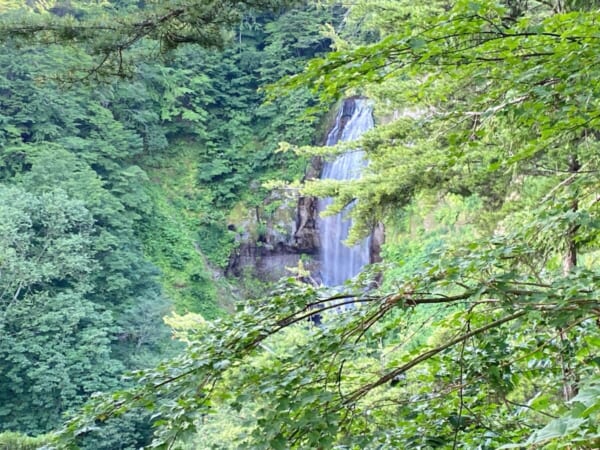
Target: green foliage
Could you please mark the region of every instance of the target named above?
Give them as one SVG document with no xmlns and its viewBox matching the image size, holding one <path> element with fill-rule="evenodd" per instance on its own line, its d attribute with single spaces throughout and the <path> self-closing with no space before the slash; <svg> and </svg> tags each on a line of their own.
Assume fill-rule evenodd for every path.
<svg viewBox="0 0 600 450">
<path fill-rule="evenodd" d="M 193 448 L 202 433 L 210 433 L 207 442 L 215 448 L 462 448 L 487 449 L 518 445 L 558 448 L 576 443 L 580 449 L 597 447 L 598 305 L 600 278 L 597 259 L 599 230 L 597 108 L 595 61 L 600 53 L 592 31 L 598 18 L 595 10 L 566 11 L 536 3 L 536 9 L 523 9 L 521 3 L 458 2 L 440 15 L 438 7 L 419 8 L 394 27 L 386 22 L 385 11 L 368 20 L 367 36 L 359 35 L 360 44 L 310 63 L 305 72 L 287 80 L 287 87 L 302 88 L 311 83 L 329 98 L 355 89 L 380 99 L 379 117 L 388 117 L 388 125 L 378 127 L 360 141 L 370 161 L 361 180 L 350 182 L 325 181 L 307 185 L 306 192 L 334 196 L 334 212 L 355 201 L 353 239 L 368 233 L 378 221 L 385 221 L 390 239 L 384 249 L 385 262 L 371 271 L 383 271 L 383 282 L 377 287 L 367 274 L 337 293 L 289 279 L 267 298 L 246 303 L 235 316 L 200 325 L 186 334 L 187 350 L 176 359 L 137 374 L 137 387 L 93 402 L 63 429 L 58 445 L 69 445 L 80 430 L 141 405 L 156 411 L 154 446 L 161 448 Z M 245 175 L 214 156 L 204 181 L 231 181 L 220 194 L 227 203 L 227 190 Z M 391 5 L 394 18 L 408 7 L 405 2 L 376 2 Z M 308 318 L 317 313 L 322 315 L 322 326 L 312 326 Z"/>
<path fill-rule="evenodd" d="M 595 305 L 597 276 L 583 271 L 548 287 L 528 280 L 524 272 L 515 280 L 510 258 L 499 264 L 498 255 L 507 255 L 507 246 L 497 246 L 498 240 L 479 245 L 473 252 L 448 249 L 410 278 L 405 276 L 403 286 L 390 295 L 356 294 L 344 298 L 363 305 L 341 314 L 326 314 L 335 307 L 326 293 L 307 286 L 288 285 L 271 295 L 269 302 L 253 302 L 233 319 L 203 325 L 191 334 L 187 353 L 169 364 L 139 375 L 140 388 L 89 407 L 88 413 L 69 425 L 70 434 L 98 417 L 98 411 L 108 411 L 138 403 L 151 404 L 160 411 L 156 444 L 167 445 L 184 430 L 203 430 L 204 416 L 225 405 L 226 411 L 241 411 L 241 433 L 230 443 L 215 448 L 269 448 L 280 445 L 297 448 L 313 448 L 325 442 L 368 448 L 386 445 L 393 447 L 448 445 L 459 431 L 462 444 L 474 444 L 488 440 L 490 446 L 525 438 L 527 430 L 513 425 L 525 419 L 536 421 L 538 404 L 523 407 L 529 397 L 560 403 L 555 388 L 562 378 L 560 356 L 564 350 L 555 326 L 562 327 L 573 351 L 582 355 L 583 359 L 569 361 L 573 376 L 584 377 L 598 368 L 588 366 L 589 357 L 597 357 L 597 350 L 575 336 L 598 336 L 590 316 Z M 411 331 L 410 311 L 418 305 L 438 305 L 440 320 L 425 325 L 439 331 L 423 344 Z M 325 315 L 324 328 L 306 327 L 306 318 L 317 311 Z M 403 384 L 389 388 L 390 381 L 405 373 Z M 513 256 L 527 255 L 527 248 L 512 247 Z M 177 392 L 178 402 L 162 401 Z M 488 424 L 502 422 L 491 434 Z M 455 304 L 455 311 L 449 313 L 446 304 Z M 389 341 L 391 329 L 400 333 Z M 383 338 L 389 339 L 382 345 L 376 345 Z"/>
<path fill-rule="evenodd" d="M 397 32 L 400 25 L 419 23 L 424 19 L 443 12 L 448 6 L 448 2 L 435 1 L 419 4 L 404 0 L 359 0 L 357 1 L 345 1 L 339 2 L 347 9 L 342 27 L 338 30 L 332 30 L 332 36 L 338 50 L 344 50 L 361 45 L 373 43 L 390 34 Z"/>
<path fill-rule="evenodd" d="M 181 313 L 190 312 L 199 313 L 208 320 L 221 316 L 222 310 L 217 307 L 217 294 L 211 271 L 204 257 L 205 247 L 196 241 L 196 229 L 202 224 L 202 217 L 208 214 L 211 208 L 209 203 L 196 188 L 196 153 L 180 149 L 179 154 L 173 156 L 159 168 L 150 170 L 149 174 L 153 184 L 151 194 L 154 211 L 142 226 L 145 253 L 161 269 L 163 284 L 169 296 L 173 301 L 175 311 Z"/>
<path fill-rule="evenodd" d="M 50 442 L 49 436 L 41 436 L 31 437 L 13 432 L 4 432 L 0 434 L 0 450 L 35 450 Z"/>
<path fill-rule="evenodd" d="M 329 11 L 310 8 L 261 16 L 249 12 L 250 2 L 234 2 L 214 16 L 216 4 L 149 5 L 141 9 L 134 2 L 53 4 L 48 2 L 33 5 L 34 15 L 3 16 L 0 27 L 6 52 L 1 56 L 0 91 L 0 178 L 3 186 L 16 186 L 31 198 L 9 213 L 27 222 L 30 212 L 24 205 L 59 191 L 65 209 L 78 204 L 90 222 L 77 249 L 65 240 L 42 267 L 34 254 L 18 254 L 19 245 L 45 248 L 36 231 L 21 232 L 21 241 L 6 241 L 8 256 L 14 251 L 20 258 L 1 261 L 7 292 L 27 292 L 27 298 L 2 310 L 3 361 L 9 363 L 0 395 L 4 398 L 2 428 L 39 433 L 53 428 L 64 413 L 76 407 L 93 392 L 125 385 L 118 378 L 125 369 L 147 367 L 169 351 L 168 333 L 160 318 L 171 309 L 158 283 L 159 276 L 177 312 L 200 312 L 207 318 L 219 317 L 232 300 L 221 301 L 205 257 L 216 266 L 225 268 L 235 243 L 226 226 L 227 208 L 244 195 L 249 203 L 259 203 L 265 192 L 260 186 L 261 180 L 285 172 L 284 179 L 301 175 L 304 165 L 274 151 L 280 138 L 291 138 L 309 143 L 314 123 L 294 120 L 315 98 L 305 90 L 264 107 L 258 88 L 283 74 L 298 72 L 305 60 L 327 50 L 327 40 L 320 36 L 319 27 L 328 20 Z M 228 24 L 239 23 L 237 47 L 221 52 L 183 45 L 158 64 L 146 62 L 135 67 L 121 56 L 124 49 L 135 59 L 154 51 L 149 41 L 137 42 L 142 36 L 175 45 L 173 27 L 182 20 L 203 20 L 206 13 L 216 25 L 176 31 L 210 46 L 224 42 Z M 89 429 L 77 445 L 97 449 L 143 445 L 147 435 L 146 416 L 135 413 L 101 430 Z M 69 84 L 63 91 L 52 77 L 96 79 L 114 72 L 131 77 L 91 89 L 82 84 Z M 50 40 L 77 42 L 74 46 L 23 47 L 23 37 L 42 42 Z M 27 283 L 19 278 L 26 272 L 46 271 L 50 280 Z M 39 329 L 48 329 L 48 337 L 26 327 L 32 313 Z M 162 13 L 174 15 L 159 24 L 153 20 Z M 19 272 L 8 272 L 8 263 L 22 266 Z M 49 218 L 30 220 L 55 221 L 60 216 L 47 213 Z M 119 15 L 119 30 L 113 29 L 115 13 Z M 84 270 L 74 282 L 70 271 Z M 293 38 L 289 32 L 299 27 L 303 31 Z M 148 21 L 139 37 L 140 21 Z M 292 64 L 283 68 L 281 57 Z M 270 6 L 259 1 L 254 6 Z"/>
<path fill-rule="evenodd" d="M 359 198 L 354 238 L 368 231 L 371 225 L 363 218 L 383 215 L 400 204 L 406 204 L 415 191 L 443 186 L 446 190 L 463 195 L 476 194 L 486 197 L 497 208 L 506 196 L 509 184 L 519 174 L 557 175 L 568 169 L 568 154 L 579 160 L 596 160 L 595 139 L 589 132 L 595 127 L 594 103 L 597 96 L 593 90 L 595 74 L 581 68 L 581 61 L 593 60 L 597 55 L 595 39 L 588 35 L 596 14 L 586 12 L 523 14 L 510 23 L 505 20 L 507 10 L 501 6 L 485 2 L 476 5 L 459 2 L 455 8 L 440 18 L 434 16 L 400 25 L 398 30 L 374 44 L 359 47 L 346 53 L 334 52 L 324 59 L 312 62 L 304 74 L 290 78 L 287 86 L 312 84 L 326 96 L 341 94 L 341 86 L 359 88 L 381 98 L 384 113 L 396 112 L 400 119 L 367 135 L 361 143 L 372 162 L 359 183 L 330 182 L 310 187 L 308 191 L 320 195 L 336 195 L 334 210 L 339 210 L 354 198 Z"/>
<path fill-rule="evenodd" d="M 304 88 L 289 93 L 268 104 L 263 104 L 264 96 L 262 87 L 284 75 L 298 72 L 307 60 L 328 50 L 329 40 L 321 35 L 320 26 L 332 19 L 332 10 L 307 7 L 288 10 L 276 15 L 247 15 L 239 25 L 235 45 L 220 52 L 183 45 L 169 55 L 168 66 L 160 70 L 149 65 L 142 67 L 144 78 L 138 91 L 143 97 L 148 110 L 160 110 L 159 122 L 145 121 L 143 129 L 153 128 L 153 136 L 162 136 L 175 145 L 161 150 L 147 151 L 144 156 L 146 163 L 160 169 L 169 167 L 182 149 L 189 148 L 196 161 L 188 160 L 188 173 L 196 173 L 197 180 L 187 180 L 189 190 L 184 195 L 196 198 L 179 200 L 184 208 L 199 212 L 192 225 L 199 231 L 194 238 L 199 248 L 213 266 L 225 269 L 236 246 L 231 232 L 227 230 L 229 209 L 241 202 L 251 208 L 261 204 L 268 193 L 261 185 L 269 179 L 278 178 L 286 180 L 298 179 L 303 175 L 307 159 L 276 152 L 280 140 L 288 140 L 308 145 L 313 139 L 316 115 L 309 120 L 300 120 L 306 108 L 316 105 L 315 97 Z M 127 106 L 119 106 L 117 111 L 136 110 L 142 102 L 138 99 Z M 190 193 L 193 188 L 200 194 Z"/>
<path fill-rule="evenodd" d="M 20 33 L 88 43 L 90 47 L 31 49 L 20 51 L 8 39 L 0 79 L 0 251 L 0 362 L 0 412 L 2 427 L 38 434 L 56 425 L 60 415 L 79 406 L 92 392 L 125 386 L 116 380 L 125 368 L 149 367 L 166 347 L 160 318 L 168 309 L 156 280 L 160 273 L 144 257 L 161 267 L 164 286 L 180 312 L 197 311 L 214 321 L 172 318 L 185 342 L 185 350 L 172 359 L 135 372 L 128 388 L 108 395 L 95 395 L 53 440 L 57 448 L 195 448 L 432 448 L 597 447 L 599 246 L 598 154 L 597 12 L 592 2 L 471 2 L 414 6 L 402 0 L 350 4 L 343 33 L 324 38 L 320 28 L 345 11 L 307 7 L 258 16 L 245 6 L 270 6 L 272 2 L 232 2 L 215 12 L 219 2 L 168 2 L 141 8 L 130 2 L 117 3 L 132 13 L 113 25 L 110 6 L 76 4 L 72 12 L 96 21 L 37 16 Z M 275 175 L 289 180 L 301 172 L 295 154 L 274 152 L 280 140 L 310 144 L 318 98 L 308 88 L 320 89 L 325 98 L 363 92 L 378 100 L 379 126 L 360 141 L 370 161 L 360 181 L 308 183 L 306 193 L 335 197 L 331 213 L 353 202 L 354 240 L 368 233 L 381 220 L 388 228 L 383 262 L 337 292 L 287 279 L 268 298 L 244 302 L 235 316 L 218 318 L 208 262 L 223 267 L 236 243 L 225 221 L 233 204 L 261 206 L 265 192 L 260 182 Z M 121 62 L 121 51 L 148 52 L 147 36 L 177 48 L 161 66 L 142 64 L 131 71 L 132 80 L 90 91 L 80 85 L 61 92 L 43 76 L 73 63 L 89 67 L 96 62 L 84 50 L 108 57 L 97 73 L 134 67 Z M 191 39 L 216 45 L 228 24 L 236 23 L 235 46 L 222 52 L 180 45 Z M 260 88 L 286 74 L 288 90 L 263 106 Z M 304 74 L 296 75 L 308 58 L 324 55 L 331 40 L 339 50 L 309 64 Z M 219 23 L 195 27 L 208 14 Z M 146 427 L 154 421 L 153 443 Z M 320 313 L 321 327 L 309 320 Z M 2 22 L 0 36 L 10 28 Z"/>
<path fill-rule="evenodd" d="M 133 1 L 126 0 L 111 2 L 101 2 L 75 1 L 66 3 L 58 2 L 52 7 L 46 2 L 36 3 L 35 14 L 25 14 L 20 9 L 13 14 L 9 5 L 5 8 L 8 12 L 0 17 L 0 39 L 4 41 L 14 39 L 42 44 L 85 45 L 88 51 L 95 58 L 72 63 L 68 68 L 72 73 L 69 78 L 84 79 L 131 75 L 131 58 L 135 59 L 137 55 L 130 56 L 129 52 L 141 40 L 153 42 L 155 47 L 167 50 L 186 43 L 196 43 L 205 47 L 220 48 L 231 38 L 230 28 L 254 10 L 276 10 L 289 2 L 278 0 L 230 0 L 224 1 L 175 0 L 168 2 L 150 2 L 142 4 Z M 154 50 L 143 55 L 149 59 Z"/>
<path fill-rule="evenodd" d="M 234 238 L 233 233 L 223 226 L 225 219 L 222 215 L 211 215 L 205 223 L 201 224 L 198 233 L 199 246 L 212 264 L 223 269 L 226 268 L 230 257 L 237 245 Z"/>
<path fill-rule="evenodd" d="M 546 444 L 548 448 L 563 448 L 572 445 L 578 445 L 597 446 L 600 442 L 600 434 L 597 428 L 600 406 L 600 390 L 598 382 L 598 375 L 586 385 L 582 387 L 580 391 L 570 402 L 570 408 L 567 413 L 551 421 L 543 428 L 532 434 L 523 444 L 528 446 Z M 505 446 L 506 449 L 513 446 Z"/>
<path fill-rule="evenodd" d="M 204 74 L 210 81 L 187 97 L 186 104 L 201 104 L 207 113 L 201 114 L 209 128 L 202 140 L 204 148 L 200 155 L 199 182 L 212 190 L 216 206 L 231 207 L 239 198 L 248 195 L 256 200 L 265 196 L 265 191 L 260 189 L 260 182 L 272 177 L 274 171 L 282 178 L 289 180 L 302 176 L 305 164 L 295 162 L 289 155 L 274 153 L 281 140 L 292 140 L 300 144 L 307 144 L 312 141 L 316 118 L 300 121 L 305 109 L 315 105 L 315 97 L 304 88 L 289 93 L 263 106 L 264 95 L 259 90 L 282 76 L 298 72 L 309 58 L 325 53 L 328 49 L 328 40 L 321 35 L 320 26 L 332 18 L 329 10 L 306 7 L 287 11 L 269 21 L 266 16 L 255 17 L 249 26 L 240 25 L 237 45 L 222 52 L 201 51 L 186 46 L 177 51 L 174 65 L 186 74 Z M 202 94 L 206 98 L 196 100 Z"/>
<path fill-rule="evenodd" d="M 31 433 L 44 432 L 59 423 L 63 405 L 78 405 L 93 392 L 115 386 L 111 380 L 123 366 L 112 358 L 110 349 L 112 321 L 108 312 L 85 297 L 90 290 L 89 275 L 94 269 L 91 244 L 92 216 L 80 201 L 70 199 L 61 189 L 39 195 L 31 194 L 19 188 L 0 187 L 3 208 L 0 212 L 2 256 L 0 264 L 3 275 L 0 287 L 2 309 L 0 358 L 3 362 L 1 399 L 3 404 L 1 411 L 3 429 L 21 429 Z M 14 402 L 13 398 L 24 397 L 26 401 Z"/>
<path fill-rule="evenodd" d="M 476 196 L 464 198 L 454 194 L 448 194 L 442 197 L 430 192 L 422 192 L 407 206 L 397 212 L 395 217 L 390 217 L 387 223 L 386 243 L 383 248 L 383 259 L 392 263 L 386 270 L 386 274 L 384 282 L 391 286 L 397 278 L 401 278 L 415 271 L 430 259 L 430 255 L 437 252 L 450 243 L 457 244 L 461 241 L 471 241 L 479 234 L 476 225 L 479 221 L 482 207 L 481 202 Z"/>
<path fill-rule="evenodd" d="M 143 149 L 143 138 L 117 120 L 103 99 L 103 89 L 92 92 L 82 86 L 63 91 L 53 83 L 41 78 L 67 61 L 87 58 L 82 52 L 53 49 L 19 49 L 7 43 L 1 58 L 0 183 L 2 203 L 2 256 L 0 260 L 2 295 L 0 330 L 2 372 L 0 428 L 41 434 L 57 426 L 64 414 L 84 402 L 92 393 L 124 386 L 119 376 L 128 368 L 147 367 L 168 351 L 168 332 L 161 319 L 169 308 L 156 280 L 157 270 L 144 260 L 136 230 L 137 225 L 151 210 L 144 186 L 145 172 L 132 161 Z M 143 442 L 144 437 L 127 424 L 120 424 L 122 431 L 119 441 L 126 445 Z M 104 447 L 87 439 L 85 445 L 97 449 Z M 105 436 L 107 449 L 114 441 Z"/>
</svg>

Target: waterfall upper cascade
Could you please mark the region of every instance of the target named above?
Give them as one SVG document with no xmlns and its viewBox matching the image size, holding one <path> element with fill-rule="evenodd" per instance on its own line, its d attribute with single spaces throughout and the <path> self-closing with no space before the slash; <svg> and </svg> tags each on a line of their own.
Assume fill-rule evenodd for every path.
<svg viewBox="0 0 600 450">
<path fill-rule="evenodd" d="M 344 218 L 346 210 L 334 216 L 319 219 L 319 224 L 321 271 L 321 278 L 324 285 L 329 286 L 336 286 L 358 274 L 364 265 L 370 263 L 370 237 L 352 247 L 345 246 L 343 242 L 347 237 L 352 221 Z M 335 124 L 328 135 L 326 146 L 332 146 L 341 141 L 354 141 L 374 126 L 372 111 L 372 103 L 365 98 L 350 98 L 345 101 L 338 112 Z M 325 163 L 322 170 L 321 179 L 329 179 L 346 180 L 359 178 L 362 169 L 366 164 L 363 150 L 357 149 L 338 156 L 334 161 Z M 320 200 L 318 206 L 319 211 L 323 211 L 333 201 L 329 198 Z"/>
</svg>

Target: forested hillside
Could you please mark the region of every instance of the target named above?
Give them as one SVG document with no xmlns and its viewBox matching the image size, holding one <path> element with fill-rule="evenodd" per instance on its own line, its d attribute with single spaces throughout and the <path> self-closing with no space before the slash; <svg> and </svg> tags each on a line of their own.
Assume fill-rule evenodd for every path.
<svg viewBox="0 0 600 450">
<path fill-rule="evenodd" d="M 231 282 L 214 279 L 226 266 L 235 242 L 226 222 L 230 210 L 237 202 L 254 209 L 266 194 L 259 181 L 263 178 L 293 179 L 302 175 L 306 160 L 297 163 L 285 155 L 273 155 L 280 139 L 310 144 L 314 134 L 315 122 L 296 119 L 315 101 L 305 88 L 264 106 L 261 87 L 300 70 L 306 60 L 327 50 L 330 40 L 320 35 L 320 25 L 332 21 L 331 9 L 306 8 L 248 12 L 230 29 L 236 36 L 225 49 L 184 45 L 154 61 L 144 60 L 127 68 L 127 77 L 99 77 L 91 70 L 96 59 L 89 47 L 54 45 L 25 45 L 13 33 L 4 40 L 0 64 L 0 164 L 1 296 L 2 312 L 0 348 L 0 429 L 35 434 L 48 432 L 61 425 L 64 414 L 81 405 L 92 393 L 124 387 L 124 372 L 150 366 L 180 350 L 162 319 L 173 311 L 198 313 L 207 319 L 216 319 L 233 306 Z M 24 17 L 94 19 L 107 10 L 136 10 L 135 2 L 115 2 L 111 4 L 32 2 L 24 11 L 16 1 L 6 20 L 9 26 Z M 86 445 L 90 448 L 136 448 L 148 439 L 148 427 L 132 420 Z M 130 52 L 139 55 L 154 51 L 150 42 L 141 42 Z"/>
<path fill-rule="evenodd" d="M 599 4 L 594 1 L 433 1 L 424 6 L 403 0 L 306 1 L 33 1 L 0 3 L 0 448 L 171 449 L 418 449 L 599 448 L 600 395 L 600 84 Z M 250 270 L 237 277 L 231 269 L 243 236 L 259 249 L 268 245 L 263 236 L 278 233 L 266 219 L 284 206 L 292 211 L 314 197 L 334 199 L 323 215 L 342 213 L 353 219 L 347 246 L 386 230 L 375 263 L 341 286 L 322 286 L 302 255 L 288 277 L 272 286 Z M 375 127 L 357 140 L 323 148 L 323 139 L 343 98 L 367 100 L 374 106 Z M 362 148 L 366 161 L 359 179 L 318 179 L 320 163 Z M 346 126 L 352 115 L 341 109 L 338 126 Z"/>
</svg>

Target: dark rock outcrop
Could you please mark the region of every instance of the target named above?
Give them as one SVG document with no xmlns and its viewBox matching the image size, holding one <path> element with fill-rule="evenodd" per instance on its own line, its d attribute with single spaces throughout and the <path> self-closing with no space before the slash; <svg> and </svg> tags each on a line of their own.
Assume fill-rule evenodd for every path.
<svg viewBox="0 0 600 450">
<path fill-rule="evenodd" d="M 274 191 L 266 200 L 260 208 L 242 213 L 238 210 L 237 217 L 232 218 L 231 228 L 237 230 L 238 247 L 231 257 L 227 272 L 239 277 L 248 272 L 264 281 L 276 281 L 283 277 L 293 275 L 293 270 L 302 258 L 305 268 L 311 272 L 318 273 L 319 236 L 317 226 L 317 202 L 315 198 L 306 196 L 288 198 Z"/>
<path fill-rule="evenodd" d="M 381 252 L 382 246 L 385 241 L 385 231 L 383 223 L 378 223 L 374 228 L 371 235 L 370 250 L 370 264 L 381 262 Z"/>
</svg>

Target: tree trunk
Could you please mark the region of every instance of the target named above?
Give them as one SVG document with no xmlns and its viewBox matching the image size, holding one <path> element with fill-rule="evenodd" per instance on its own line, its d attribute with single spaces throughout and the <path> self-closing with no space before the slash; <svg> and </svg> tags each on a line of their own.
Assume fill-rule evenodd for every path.
<svg viewBox="0 0 600 450">
<path fill-rule="evenodd" d="M 566 277 L 577 265 L 577 247 L 576 238 L 579 225 L 574 224 L 570 225 L 566 235 L 566 249 L 563 258 L 563 273 Z M 570 366 L 568 359 L 563 351 L 560 355 L 563 379 L 563 396 L 565 401 L 571 400 L 577 393 L 577 379 Z M 580 169 L 580 164 L 576 155 L 569 156 L 569 164 L 568 169 L 571 174 L 577 173 Z M 560 338 L 563 349 L 568 346 L 568 336 L 560 328 Z M 570 208 L 574 213 L 578 211 L 578 200 L 576 194 L 572 201 Z"/>
<path fill-rule="evenodd" d="M 577 264 L 577 251 L 576 236 L 579 226 L 575 224 L 569 227 L 566 237 L 566 251 L 563 260 L 563 272 L 566 276 Z M 574 174 L 578 172 L 580 168 L 580 165 L 576 156 L 572 155 L 569 159 L 569 172 Z M 577 212 L 578 208 L 578 200 L 576 196 L 572 202 L 570 211 Z"/>
</svg>

